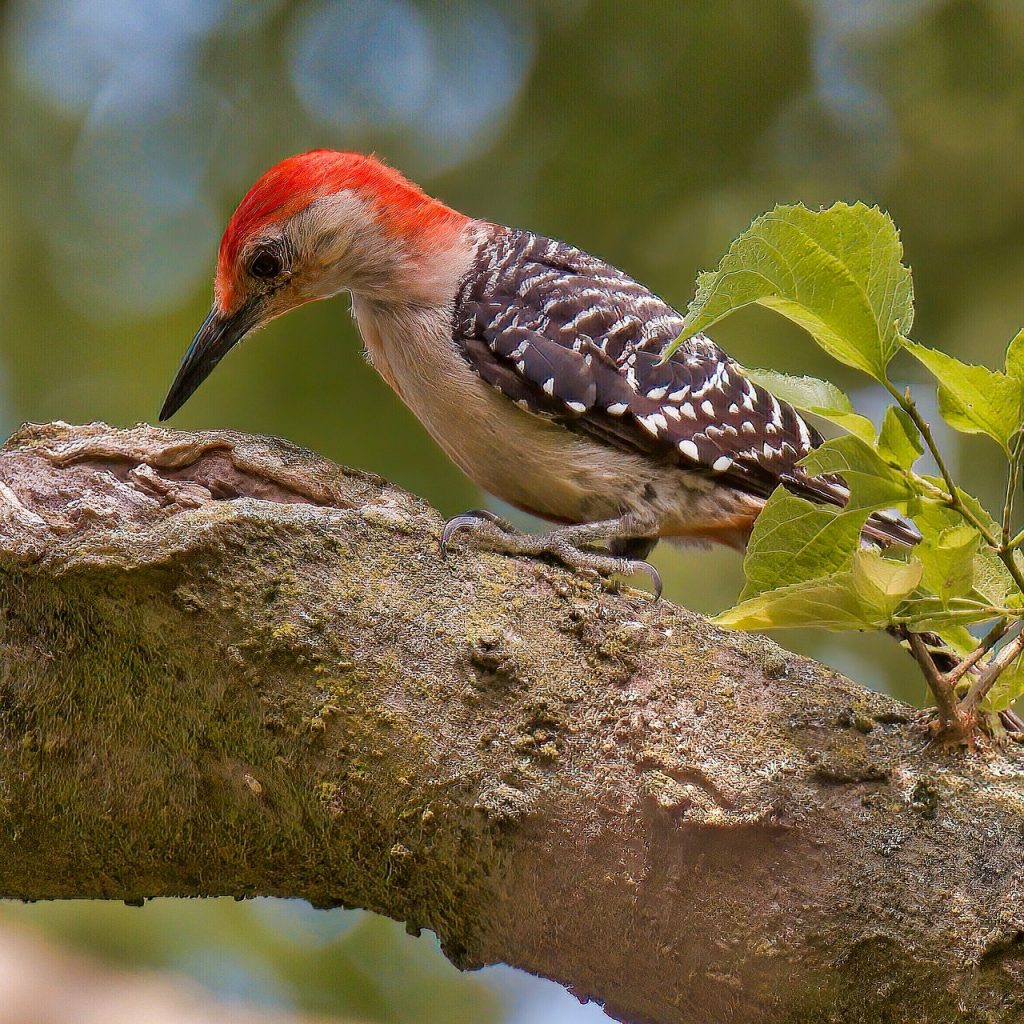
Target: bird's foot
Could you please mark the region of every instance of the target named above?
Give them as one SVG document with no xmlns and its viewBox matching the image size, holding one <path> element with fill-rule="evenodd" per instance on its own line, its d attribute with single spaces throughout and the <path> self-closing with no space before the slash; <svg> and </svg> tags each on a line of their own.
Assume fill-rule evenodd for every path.
<svg viewBox="0 0 1024 1024">
<path fill-rule="evenodd" d="M 662 595 L 662 580 L 656 568 L 644 559 L 627 557 L 584 546 L 602 537 L 613 537 L 622 540 L 624 536 L 615 529 L 620 521 L 563 527 L 540 535 L 524 533 L 503 519 L 486 510 L 472 510 L 450 519 L 442 530 L 440 545 L 442 553 L 446 555 L 456 533 L 469 532 L 475 545 L 504 554 L 553 557 L 566 566 L 578 571 L 595 573 L 602 576 L 645 574 L 652 582 L 655 601 Z M 651 542 L 645 542 L 642 549 L 649 550 Z M 629 549 L 628 545 L 618 544 L 622 548 Z"/>
<path fill-rule="evenodd" d="M 471 532 L 478 540 L 524 537 L 528 536 L 506 520 L 487 510 L 481 509 L 471 509 L 448 520 L 442 530 L 440 538 L 440 548 L 443 555 L 447 556 L 452 538 L 460 531 Z"/>
</svg>

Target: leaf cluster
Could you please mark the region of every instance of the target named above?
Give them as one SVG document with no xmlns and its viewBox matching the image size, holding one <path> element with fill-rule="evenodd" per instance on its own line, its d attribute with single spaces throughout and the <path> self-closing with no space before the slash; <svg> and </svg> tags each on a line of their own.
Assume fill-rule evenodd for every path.
<svg viewBox="0 0 1024 1024">
<path fill-rule="evenodd" d="M 746 584 L 736 605 L 717 616 L 720 623 L 740 630 L 811 626 L 842 630 L 889 629 L 909 640 L 944 716 L 965 720 L 978 708 L 998 711 L 1024 693 L 1019 655 L 1024 645 L 1024 567 L 1020 553 L 1024 533 L 1013 534 L 1014 500 L 1019 485 L 1024 423 L 1024 330 L 1010 341 L 1003 370 L 970 364 L 909 339 L 914 315 L 913 284 L 898 232 L 888 215 L 875 207 L 839 203 L 821 211 L 783 205 L 756 219 L 732 244 L 716 270 L 701 275 L 680 336 L 669 351 L 744 306 L 756 304 L 773 310 L 802 327 L 827 354 L 880 383 L 892 400 L 879 425 L 856 412 L 847 395 L 828 381 L 744 367 L 745 375 L 807 414 L 832 423 L 843 432 L 814 449 L 800 464 L 810 475 L 838 474 L 850 491 L 845 508 L 817 505 L 778 487 L 755 522 L 744 562 Z M 1006 466 L 1007 496 L 998 520 L 957 485 L 909 388 L 901 391 L 890 382 L 889 365 L 899 352 L 909 352 L 936 381 L 940 416 L 958 432 L 984 435 L 995 443 Z M 896 514 L 913 520 L 922 538 L 911 547 L 866 540 Z M 959 667 L 942 674 L 932 656 L 936 636 L 963 659 Z M 937 477 L 920 472 L 917 462 L 927 450 L 939 468 Z"/>
</svg>

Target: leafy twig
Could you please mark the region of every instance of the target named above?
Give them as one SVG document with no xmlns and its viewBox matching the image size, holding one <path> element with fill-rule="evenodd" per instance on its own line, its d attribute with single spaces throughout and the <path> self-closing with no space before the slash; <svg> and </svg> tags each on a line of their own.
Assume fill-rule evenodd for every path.
<svg viewBox="0 0 1024 1024">
<path fill-rule="evenodd" d="M 856 413 L 848 397 L 829 382 L 757 371 L 766 390 L 804 411 L 831 421 L 850 435 L 829 440 L 800 463 L 812 472 L 844 479 L 850 493 L 846 513 L 822 506 L 810 512 L 802 498 L 773 495 L 756 521 L 744 564 L 747 581 L 757 583 L 757 593 L 719 618 L 741 628 L 776 628 L 805 624 L 843 628 L 883 619 L 888 629 L 907 640 L 926 677 L 948 728 L 962 739 L 974 728 L 976 708 L 1024 645 L 1024 567 L 1014 556 L 1024 545 L 1024 529 L 1013 535 L 1016 493 L 1024 473 L 1024 330 L 1009 343 L 1003 371 L 968 363 L 907 338 L 914 317 L 912 279 L 894 223 L 879 209 L 839 203 L 815 213 L 800 206 L 781 206 L 758 220 L 731 246 L 716 270 L 702 275 L 684 321 L 684 332 L 665 352 L 735 311 L 755 303 L 775 310 L 804 328 L 825 352 L 883 385 L 894 402 L 879 427 Z M 995 516 L 959 486 L 909 388 L 898 389 L 888 377 L 888 366 L 901 349 L 916 358 L 938 381 L 941 416 L 957 431 L 991 437 L 1007 456 L 1006 493 L 1000 516 Z M 895 549 L 868 557 L 850 536 L 844 516 L 853 508 L 881 508 L 888 504 L 917 517 L 926 539 L 912 557 Z M 965 638 L 966 658 L 949 659 L 923 637 L 934 629 L 985 622 L 991 627 L 984 639 Z M 833 299 L 853 281 L 869 301 L 853 306 Z M 933 457 L 939 476 L 925 478 L 912 468 L 924 449 Z M 999 691 L 1004 703 L 1024 686 L 1016 677 Z"/>
<path fill-rule="evenodd" d="M 1024 595 L 1024 575 L 1013 556 L 1008 543 L 999 536 L 963 502 L 962 498 L 935 440 L 929 424 L 921 414 L 911 394 L 909 387 L 902 393 L 886 378 L 882 384 L 911 418 L 937 465 L 948 492 L 943 497 L 946 503 L 981 534 L 985 542 L 1000 558 L 1021 594 Z"/>
<path fill-rule="evenodd" d="M 965 674 L 972 670 L 1005 635 L 1009 628 L 1009 621 L 1004 618 L 997 621 L 975 649 L 960 662 L 956 667 L 946 674 L 947 681 L 954 687 Z"/>
<path fill-rule="evenodd" d="M 892 383 L 886 376 L 881 383 L 911 419 L 918 430 L 938 468 L 945 483 L 949 496 L 955 501 L 959 501 L 957 487 L 934 438 L 930 425 L 921 414 L 911 393 L 909 386 L 901 393 Z"/>
<path fill-rule="evenodd" d="M 964 714 L 969 714 L 975 710 L 987 695 L 999 677 L 1024 650 L 1024 622 L 1016 624 L 1016 633 L 998 653 L 974 682 L 967 694 L 959 704 Z"/>
</svg>

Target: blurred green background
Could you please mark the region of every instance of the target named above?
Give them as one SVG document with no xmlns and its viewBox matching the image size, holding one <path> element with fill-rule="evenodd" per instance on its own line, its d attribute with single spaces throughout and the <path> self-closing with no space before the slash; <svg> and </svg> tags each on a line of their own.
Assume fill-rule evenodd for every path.
<svg viewBox="0 0 1024 1024">
<path fill-rule="evenodd" d="M 400 0 L 19 0 L 2 4 L 2 146 L 0 150 L 0 426 L 5 434 L 23 420 L 153 420 L 182 353 L 208 306 L 216 245 L 229 212 L 257 175 L 279 157 L 317 146 L 373 150 L 464 212 L 567 239 L 625 268 L 678 306 L 687 304 L 697 270 L 709 268 L 753 217 L 777 202 L 863 200 L 887 207 L 901 228 L 918 295 L 916 338 L 975 361 L 995 362 L 1023 320 L 1024 5 L 1003 0 L 791 0 L 451 2 Z M 119 961 L 177 967 L 228 994 L 385 1021 L 593 1021 L 601 1012 L 504 970 L 460 978 L 426 938 L 415 941 L 390 922 L 271 901 L 242 905 L 211 901 L 129 908 L 83 904 L 3 909 Z M 239 349 L 175 418 L 181 427 L 223 427 L 282 435 L 336 459 L 380 472 L 453 514 L 481 499 L 365 363 L 344 299 L 302 308 Z M 723 324 L 714 336 L 743 363 L 833 377 L 864 411 L 877 417 L 882 398 L 771 314 L 750 312 Z M 781 641 L 912 701 L 924 696 L 910 664 L 885 637 L 784 634 Z M 733 553 L 663 550 L 656 553 L 670 599 L 707 612 L 724 607 L 739 590 L 740 560 Z M 1001 489 L 992 448 L 942 432 L 940 438 L 969 489 L 995 502 Z M 901 363 L 895 374 L 915 381 L 915 367 Z"/>
</svg>

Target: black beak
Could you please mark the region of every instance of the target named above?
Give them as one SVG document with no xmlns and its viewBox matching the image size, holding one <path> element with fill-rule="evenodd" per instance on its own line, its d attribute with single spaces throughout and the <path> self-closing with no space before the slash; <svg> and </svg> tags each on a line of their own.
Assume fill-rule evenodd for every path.
<svg viewBox="0 0 1024 1024">
<path fill-rule="evenodd" d="M 167 420 L 179 409 L 213 370 L 226 353 L 246 335 L 256 324 L 259 318 L 259 299 L 250 299 L 231 315 L 223 315 L 214 306 L 202 324 L 185 354 L 159 414 L 159 421 Z"/>
</svg>

